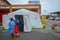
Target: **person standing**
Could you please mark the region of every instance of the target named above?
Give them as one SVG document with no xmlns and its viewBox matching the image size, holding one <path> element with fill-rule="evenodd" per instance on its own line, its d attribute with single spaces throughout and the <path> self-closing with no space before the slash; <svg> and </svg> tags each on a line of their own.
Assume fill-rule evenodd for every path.
<svg viewBox="0 0 60 40">
<path fill-rule="evenodd" d="M 9 26 L 8 30 L 8 34 L 11 35 L 12 39 L 14 36 L 14 28 L 16 24 L 14 20 L 12 19 L 14 18 L 11 18 L 9 23 L 8 26 Z"/>
<path fill-rule="evenodd" d="M 19 37 L 20 35 L 19 28 L 18 30 L 18 25 L 17 22 L 14 28 L 14 32 L 16 37 Z"/>
</svg>

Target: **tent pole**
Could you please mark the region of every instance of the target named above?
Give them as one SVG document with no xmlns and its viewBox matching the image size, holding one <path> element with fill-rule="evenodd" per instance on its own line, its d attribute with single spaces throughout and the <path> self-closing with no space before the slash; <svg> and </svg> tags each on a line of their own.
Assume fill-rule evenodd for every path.
<svg viewBox="0 0 60 40">
<path fill-rule="evenodd" d="M 10 4 L 9 7 L 10 12 L 12 12 L 12 6 Z"/>
</svg>

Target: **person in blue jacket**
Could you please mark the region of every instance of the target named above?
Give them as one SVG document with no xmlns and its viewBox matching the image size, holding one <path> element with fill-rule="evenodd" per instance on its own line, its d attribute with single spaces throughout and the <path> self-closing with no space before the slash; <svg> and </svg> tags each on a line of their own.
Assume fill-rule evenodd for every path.
<svg viewBox="0 0 60 40">
<path fill-rule="evenodd" d="M 14 28 L 16 24 L 14 20 L 12 19 L 14 18 L 11 18 L 9 23 L 8 26 L 9 26 L 8 30 L 8 34 L 12 36 L 10 37 L 14 37 Z"/>
</svg>

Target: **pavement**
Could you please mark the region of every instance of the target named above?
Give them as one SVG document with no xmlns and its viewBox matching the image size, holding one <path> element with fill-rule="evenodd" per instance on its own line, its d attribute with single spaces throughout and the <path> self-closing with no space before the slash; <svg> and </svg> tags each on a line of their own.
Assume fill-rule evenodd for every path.
<svg viewBox="0 0 60 40">
<path fill-rule="evenodd" d="M 53 30 L 52 30 L 50 26 L 52 25 L 47 22 L 47 28 L 45 29 L 35 29 L 31 32 L 26 33 L 28 32 L 20 32 L 20 37 L 14 37 L 13 39 L 8 35 L 6 31 L 4 31 L 0 32 L 0 40 L 60 40 L 60 33 L 57 33 Z"/>
<path fill-rule="evenodd" d="M 21 33 L 20 37 L 14 37 L 13 39 L 6 33 L 8 32 L 0 32 L 0 40 L 60 40 L 60 37 L 56 37 L 56 36 L 48 32 L 47 33 L 36 31 L 31 31 L 33 32 L 25 33 L 26 32 Z"/>
</svg>

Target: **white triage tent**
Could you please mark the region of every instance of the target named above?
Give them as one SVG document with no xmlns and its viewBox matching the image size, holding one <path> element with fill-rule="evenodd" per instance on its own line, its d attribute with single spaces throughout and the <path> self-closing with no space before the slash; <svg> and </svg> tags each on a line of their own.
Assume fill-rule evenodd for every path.
<svg viewBox="0 0 60 40">
<path fill-rule="evenodd" d="M 3 15 L 3 27 L 6 29 L 8 29 L 8 24 L 10 20 L 11 16 L 14 20 L 15 19 L 15 15 L 23 15 L 24 25 L 24 32 L 31 32 L 32 30 L 32 28 L 43 28 L 40 18 L 39 14 L 28 10 L 26 9 L 22 9 L 9 13 L 7 14 L 9 15 Z"/>
</svg>

